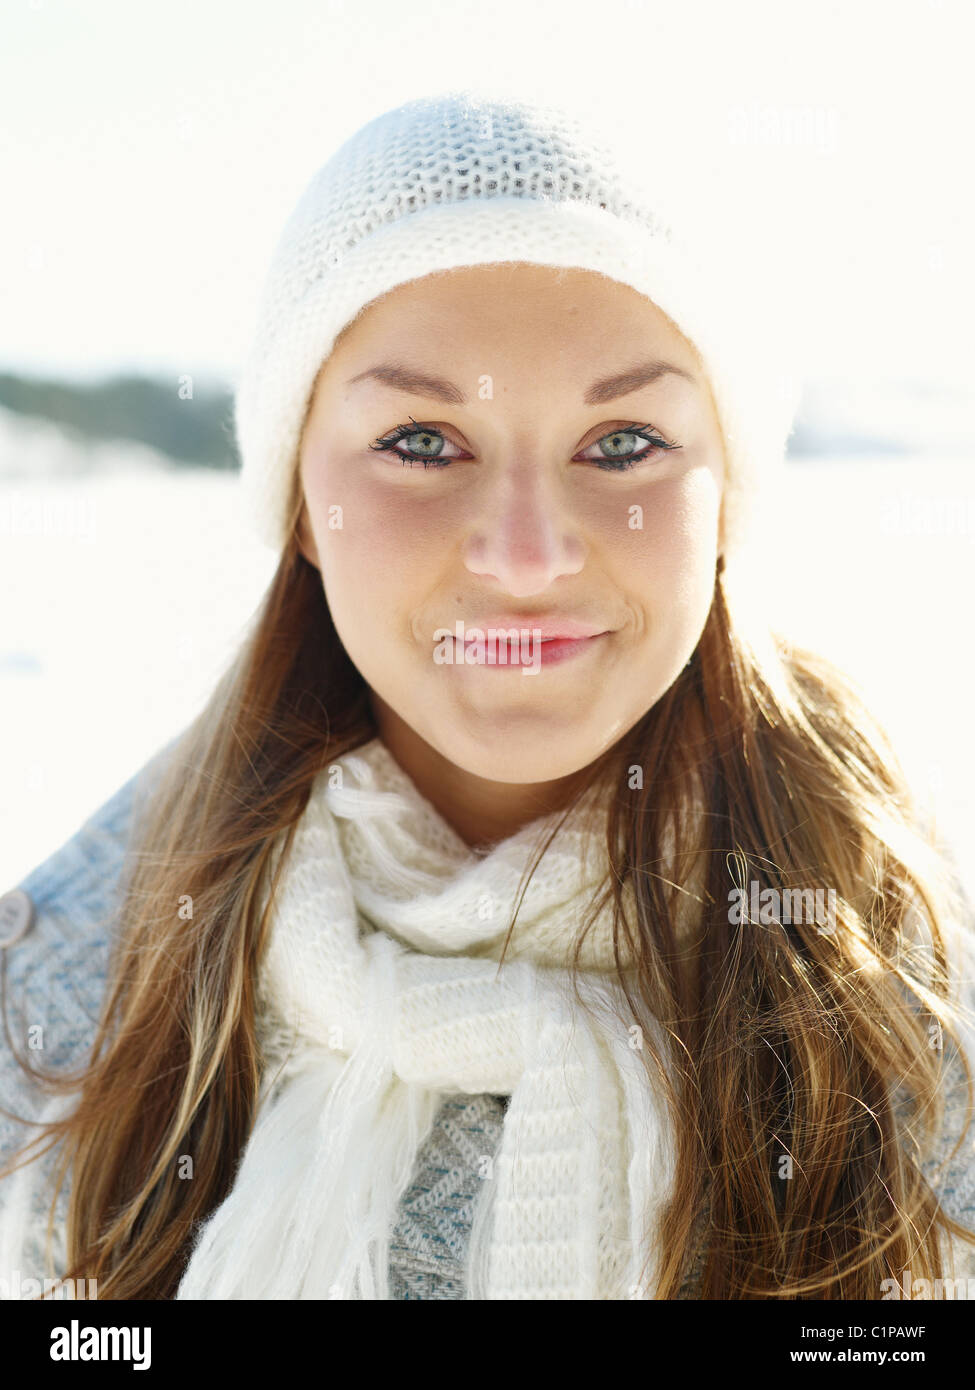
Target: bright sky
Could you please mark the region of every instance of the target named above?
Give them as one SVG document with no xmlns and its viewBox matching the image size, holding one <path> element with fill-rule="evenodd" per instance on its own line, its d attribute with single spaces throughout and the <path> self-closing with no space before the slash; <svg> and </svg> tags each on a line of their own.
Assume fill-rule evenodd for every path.
<svg viewBox="0 0 975 1390">
<path fill-rule="evenodd" d="M 969 266 L 975 231 L 970 144 L 975 114 L 971 74 L 972 12 L 967 0 L 665 0 L 490 0 L 275 0 L 273 6 L 202 0 L 5 0 L 0 24 L 0 369 L 85 373 L 111 367 L 234 373 L 243 355 L 263 274 L 280 229 L 312 172 L 367 119 L 411 97 L 502 77 L 514 92 L 586 103 L 629 139 L 651 176 L 705 210 L 713 227 L 743 239 L 742 253 L 781 259 L 795 295 L 810 369 L 820 374 L 971 380 L 975 371 L 975 279 Z"/>
</svg>

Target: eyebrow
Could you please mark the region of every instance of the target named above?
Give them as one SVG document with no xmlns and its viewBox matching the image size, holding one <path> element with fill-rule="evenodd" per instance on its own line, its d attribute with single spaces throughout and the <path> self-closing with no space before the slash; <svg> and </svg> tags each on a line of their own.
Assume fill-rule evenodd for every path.
<svg viewBox="0 0 975 1390">
<path fill-rule="evenodd" d="M 457 386 L 444 378 L 427 374 L 397 363 L 373 366 L 351 378 L 346 384 L 352 385 L 367 379 L 375 379 L 392 388 L 409 394 L 425 396 L 453 404 L 467 404 L 467 398 Z M 668 374 L 677 375 L 696 385 L 699 381 L 694 375 L 674 364 L 657 360 L 650 360 L 600 379 L 593 383 L 583 397 L 583 403 L 587 405 L 604 404 L 651 384 Z"/>
</svg>

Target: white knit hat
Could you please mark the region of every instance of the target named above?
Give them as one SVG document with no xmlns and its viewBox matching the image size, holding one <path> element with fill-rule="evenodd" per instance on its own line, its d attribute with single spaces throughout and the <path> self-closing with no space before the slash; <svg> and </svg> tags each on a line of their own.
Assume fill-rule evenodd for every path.
<svg viewBox="0 0 975 1390">
<path fill-rule="evenodd" d="M 782 460 L 797 401 L 798 381 L 783 361 L 781 341 L 755 301 L 751 286 L 726 269 L 722 275 L 664 220 L 650 188 L 653 169 L 617 150 L 579 116 L 548 103 L 538 104 L 466 90 L 413 100 L 370 121 L 345 142 L 312 179 L 284 228 L 263 290 L 254 339 L 236 393 L 236 430 L 242 462 L 242 503 L 259 536 L 277 551 L 285 545 L 288 509 L 298 463 L 298 447 L 317 374 L 341 330 L 369 303 L 396 286 L 434 272 L 491 262 L 520 261 L 599 272 L 648 296 L 701 353 L 726 442 L 729 467 L 724 502 L 726 554 L 744 540 L 750 496 L 764 473 Z"/>
</svg>

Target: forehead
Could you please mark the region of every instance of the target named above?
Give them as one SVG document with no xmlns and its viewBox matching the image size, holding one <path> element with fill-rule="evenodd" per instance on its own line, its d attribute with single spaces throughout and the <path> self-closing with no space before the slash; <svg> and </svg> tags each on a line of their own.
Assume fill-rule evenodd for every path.
<svg viewBox="0 0 975 1390">
<path fill-rule="evenodd" d="M 485 349 L 531 354 L 539 347 L 565 355 L 576 353 L 587 363 L 607 352 L 643 348 L 666 350 L 668 358 L 691 372 L 701 364 L 694 345 L 655 303 L 629 286 L 590 271 L 514 262 L 461 268 L 432 274 L 401 284 L 367 304 L 336 338 L 331 355 L 346 360 L 373 349 L 378 343 L 407 346 L 423 333 L 428 341 L 458 351 Z"/>
</svg>

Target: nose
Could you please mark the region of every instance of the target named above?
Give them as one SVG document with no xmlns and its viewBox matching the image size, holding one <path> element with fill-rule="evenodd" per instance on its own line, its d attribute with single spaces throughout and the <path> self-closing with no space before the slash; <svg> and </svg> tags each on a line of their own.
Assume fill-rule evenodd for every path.
<svg viewBox="0 0 975 1390">
<path fill-rule="evenodd" d="M 579 573 L 584 563 L 585 549 L 576 522 L 566 507 L 557 481 L 545 478 L 541 469 L 517 466 L 495 480 L 495 491 L 467 538 L 463 555 L 467 569 L 476 575 L 495 579 L 513 597 L 526 597 L 546 590 L 559 576 Z"/>
</svg>

